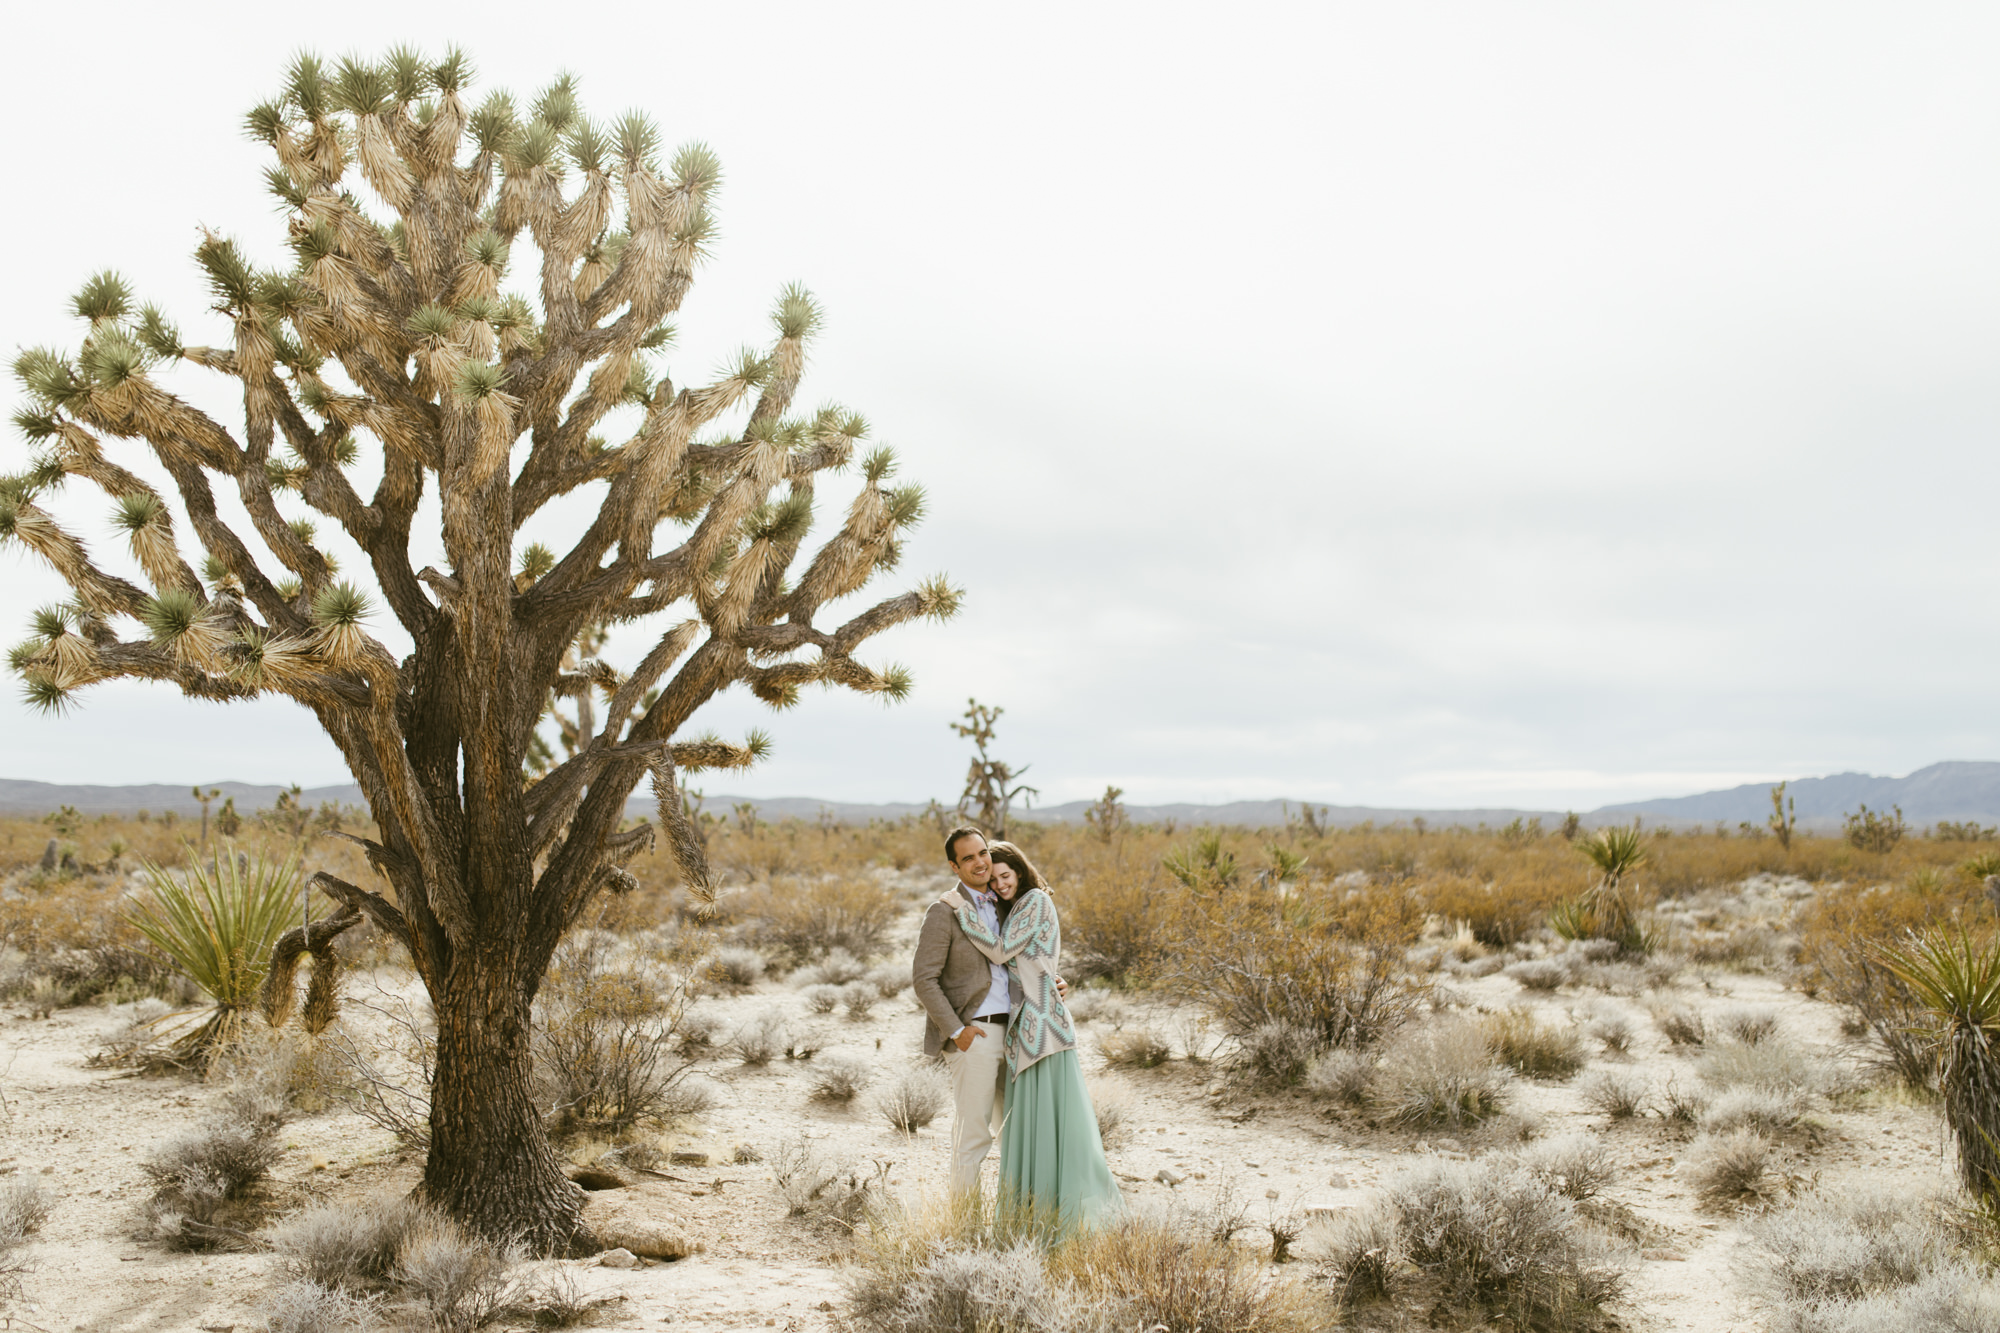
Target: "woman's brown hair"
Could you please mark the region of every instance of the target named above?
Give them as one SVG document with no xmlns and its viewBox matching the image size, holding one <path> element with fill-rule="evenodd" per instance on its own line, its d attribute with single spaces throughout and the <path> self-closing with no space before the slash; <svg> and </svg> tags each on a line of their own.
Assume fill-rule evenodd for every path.
<svg viewBox="0 0 2000 1333">
<path fill-rule="evenodd" d="M 989 851 L 993 862 L 1007 865 L 1015 871 L 1020 881 L 1020 893 L 1031 889 L 1039 889 L 1053 896 L 1051 887 L 1018 846 L 1008 841 L 999 841 L 989 844 Z"/>
</svg>

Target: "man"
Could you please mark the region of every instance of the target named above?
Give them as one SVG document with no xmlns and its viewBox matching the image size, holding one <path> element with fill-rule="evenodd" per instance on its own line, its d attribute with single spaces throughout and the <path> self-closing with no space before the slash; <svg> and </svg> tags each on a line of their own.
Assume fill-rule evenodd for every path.
<svg viewBox="0 0 2000 1333">
<path fill-rule="evenodd" d="M 960 895 L 969 900 L 990 930 L 999 933 L 999 916 L 989 887 L 993 866 L 983 833 L 970 825 L 952 829 L 943 845 L 959 887 L 930 905 L 922 923 L 912 970 L 914 992 L 928 1015 L 923 1048 L 928 1056 L 943 1053 L 954 1094 L 950 1188 L 953 1196 L 977 1195 L 982 1167 L 1000 1128 L 1004 1103 L 1004 1038 L 1008 1014 L 1022 999 L 1004 966 L 994 964 L 978 951 L 957 924 L 953 906 Z"/>
</svg>

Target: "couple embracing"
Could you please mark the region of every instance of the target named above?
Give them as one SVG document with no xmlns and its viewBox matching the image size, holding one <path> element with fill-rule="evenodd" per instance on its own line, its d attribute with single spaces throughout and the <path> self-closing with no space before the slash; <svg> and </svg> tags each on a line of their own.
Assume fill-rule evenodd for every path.
<svg viewBox="0 0 2000 1333">
<path fill-rule="evenodd" d="M 1059 976 L 1060 926 L 1051 888 L 1019 848 L 1008 842 L 990 843 L 976 827 L 960 826 L 947 835 L 944 852 L 959 883 L 927 909 L 913 965 L 914 992 L 928 1014 L 925 1054 L 943 1056 L 954 1094 L 951 1189 L 955 1198 L 978 1198 L 982 1166 L 996 1136 L 1000 1139 L 999 1206 L 1063 1231 L 1088 1227 L 1113 1217 L 1123 1203 L 1109 1169 L 1077 1055 L 1073 1022 L 1062 1000 L 1066 987 Z"/>
</svg>

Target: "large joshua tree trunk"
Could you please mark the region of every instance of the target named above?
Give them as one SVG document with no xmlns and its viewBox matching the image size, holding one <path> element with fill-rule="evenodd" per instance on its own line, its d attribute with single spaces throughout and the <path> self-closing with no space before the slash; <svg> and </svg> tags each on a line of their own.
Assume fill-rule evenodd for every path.
<svg viewBox="0 0 2000 1333">
<path fill-rule="evenodd" d="M 432 1090 L 431 1141 L 422 1182 L 424 1198 L 489 1235 L 513 1235 L 527 1218 L 535 1228 L 520 1238 L 538 1253 L 567 1253 L 587 1248 L 588 1234 L 582 1220 L 583 1192 L 567 1178 L 544 1133 L 540 1115 L 530 1095 L 530 1005 L 515 980 L 517 971 L 505 956 L 476 955 L 433 992 L 437 1024 L 437 1075 Z"/>
<path fill-rule="evenodd" d="M 207 234 L 197 249 L 228 344 L 195 347 L 112 272 L 90 279 L 73 303 L 88 329 L 76 354 L 36 349 L 14 363 L 32 402 L 14 419 L 43 450 L 24 472 L 0 478 L 0 541 L 15 540 L 52 565 L 75 595 L 36 614 L 33 637 L 10 656 L 33 701 L 57 710 L 85 685 L 121 675 L 163 681 L 204 700 L 283 695 L 311 709 L 365 792 L 379 833 L 361 841 L 382 886 L 352 885 L 322 871 L 312 882 L 401 941 L 432 997 L 440 1030 L 426 1196 L 485 1234 L 559 1252 L 582 1243 L 579 1196 L 562 1175 L 530 1098 L 531 1003 L 558 942 L 598 893 L 632 885 L 623 863 L 654 839 L 651 825 L 621 829 L 626 799 L 646 779 L 690 895 L 713 897 L 677 788 L 682 771 L 752 763 L 768 743 L 683 736 L 707 701 L 737 684 L 779 709 L 816 682 L 901 698 L 908 673 L 862 665 L 853 655 L 872 636 L 914 617 L 951 615 L 959 594 L 938 577 L 821 629 L 815 618 L 897 562 L 900 537 L 923 511 L 919 488 L 885 486 L 893 456 L 869 451 L 843 517 L 799 570 L 821 480 L 851 461 L 866 424 L 837 406 L 792 414 L 818 309 L 797 287 L 778 300 L 770 349 L 742 352 L 710 385 L 685 389 L 656 367 L 707 240 L 718 165 L 698 144 L 661 170 L 654 127 L 635 113 L 607 129 L 583 117 L 567 78 L 541 93 L 526 116 L 503 94 L 466 107 L 467 61 L 395 52 L 382 62 L 296 60 L 281 97 L 250 112 L 249 128 L 275 151 L 267 182 L 286 209 L 293 264 L 259 271 L 231 241 Z M 99 563 L 65 526 L 69 476 L 97 486 L 129 543 L 133 580 Z M 556 499 L 594 485 L 601 503 L 565 554 L 518 541 L 522 526 Z M 168 377 L 202 368 L 239 383 L 244 423 L 234 432 L 167 388 Z M 434 487 L 447 569 L 413 568 L 416 518 Z M 622 669 L 599 655 L 609 630 L 653 622 L 649 646 Z M 341 581 L 307 510 L 362 554 L 359 583 Z M 210 479 L 222 480 L 254 530 L 255 547 L 225 522 Z M 147 455 L 175 499 L 111 457 L 121 444 Z M 526 292 L 505 290 L 515 247 L 539 256 Z M 408 652 L 368 631 L 380 598 Z M 199 573 L 183 554 L 175 525 L 190 527 L 204 550 Z M 538 739 L 553 711 L 564 756 Z"/>
</svg>

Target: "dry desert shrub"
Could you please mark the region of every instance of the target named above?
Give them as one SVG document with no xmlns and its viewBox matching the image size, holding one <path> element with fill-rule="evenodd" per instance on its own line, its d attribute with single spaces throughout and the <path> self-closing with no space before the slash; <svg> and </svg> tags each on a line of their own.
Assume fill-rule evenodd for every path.
<svg viewBox="0 0 2000 1333">
<path fill-rule="evenodd" d="M 471 1234 L 440 1214 L 425 1212 L 407 1232 L 397 1255 L 392 1281 L 401 1292 L 418 1303 L 433 1333 L 472 1333 L 492 1322 L 522 1291 L 509 1275 L 521 1256 Z"/>
<path fill-rule="evenodd" d="M 866 978 L 867 983 L 875 988 L 877 996 L 884 1000 L 892 1000 L 911 985 L 910 969 L 906 966 L 894 964 L 885 964 L 870 971 Z"/>
<path fill-rule="evenodd" d="M 1743 1282 L 1768 1306 L 1773 1333 L 1896 1333 L 1905 1329 L 1965 1333 L 2000 1327 L 2000 1287 L 1970 1256 L 1957 1252 L 1950 1232 L 1940 1224 L 1937 1202 L 1878 1187 L 1806 1193 L 1795 1205 L 1751 1222 L 1737 1263 Z"/>
<path fill-rule="evenodd" d="M 1650 1095 L 1650 1086 L 1644 1077 L 1633 1072 L 1613 1070 L 1601 1070 L 1578 1086 L 1578 1094 L 1589 1105 L 1612 1119 L 1630 1119 L 1644 1110 Z"/>
<path fill-rule="evenodd" d="M 1397 1214 L 1378 1196 L 1360 1206 L 1308 1225 L 1297 1246 L 1299 1256 L 1314 1263 L 1329 1283 L 1340 1306 L 1351 1306 L 1386 1298 L 1390 1293 L 1392 1275 L 1401 1261 Z"/>
<path fill-rule="evenodd" d="M 811 1100 L 844 1104 L 851 1103 L 868 1084 L 872 1076 L 868 1067 L 863 1061 L 841 1056 L 832 1056 L 813 1063 L 808 1078 L 808 1095 Z"/>
<path fill-rule="evenodd" d="M 1588 1133 L 1574 1133 L 1541 1140 L 1515 1151 L 1512 1155 L 1514 1161 L 1549 1188 L 1573 1202 L 1582 1203 L 1598 1196 L 1615 1176 L 1614 1152 L 1600 1139 Z"/>
<path fill-rule="evenodd" d="M 1118 1029 L 1101 1037 L 1098 1043 L 1099 1051 L 1108 1066 L 1120 1068 L 1155 1068 L 1166 1064 L 1171 1058 L 1171 1048 L 1164 1038 L 1149 1028 Z"/>
<path fill-rule="evenodd" d="M 536 999 L 533 1050 L 538 1099 L 553 1131 L 561 1135 L 622 1133 L 641 1123 L 662 1123 L 700 1111 L 707 1103 L 706 1091 L 687 1082 L 693 1066 L 675 1053 L 680 1025 L 692 1001 L 699 976 L 694 967 L 658 955 L 627 950 L 615 937 L 596 931 L 580 933 L 560 945 Z"/>
<path fill-rule="evenodd" d="M 1926 1012 L 1912 989 L 1882 962 L 1884 949 L 1903 943 L 1912 934 L 1953 919 L 1973 919 L 1984 910 L 1976 891 L 1962 880 L 1954 880 L 1931 891 L 1919 891 L 1907 883 L 1827 889 L 1809 903 L 1800 917 L 1800 961 L 1808 993 L 1846 1007 L 1872 1038 L 1872 1058 L 1911 1088 L 1930 1087 L 1935 1069 Z"/>
<path fill-rule="evenodd" d="M 0 1303 L 22 1299 L 25 1294 L 21 1277 L 32 1268 L 25 1251 L 30 1240 L 40 1229 L 53 1207 L 55 1200 L 37 1176 L 11 1178 L 0 1185 Z"/>
<path fill-rule="evenodd" d="M 1716 1029 L 1726 1036 L 1744 1045 L 1757 1045 L 1774 1036 L 1778 1029 L 1778 1015 L 1776 1010 L 1765 1006 L 1736 1006 L 1723 1011 L 1716 1019 Z"/>
<path fill-rule="evenodd" d="M 1479 1025 L 1461 1017 L 1406 1030 L 1388 1043 L 1379 1061 L 1372 1089 L 1372 1102 L 1387 1119 L 1408 1126 L 1443 1125 L 1457 1127 L 1481 1121 L 1502 1109 L 1508 1093 L 1509 1072 L 1494 1060 Z"/>
<path fill-rule="evenodd" d="M 1567 1079 L 1583 1068 L 1587 1061 L 1580 1036 L 1574 1027 L 1542 1022 L 1530 1009 L 1512 1008 L 1488 1016 L 1482 1025 L 1489 1046 L 1496 1058 L 1526 1077 Z"/>
<path fill-rule="evenodd" d="M 233 1084 L 215 1110 L 191 1130 L 154 1148 L 139 1165 L 155 1189 L 140 1211 L 146 1234 L 176 1250 L 197 1250 L 241 1243 L 248 1217 L 244 1202 L 283 1152 L 277 1136 L 285 1121 L 286 1104 L 267 1088 Z"/>
<path fill-rule="evenodd" d="M 782 1140 L 772 1158 L 773 1180 L 791 1216 L 852 1226 L 861 1222 L 868 1212 L 886 1198 L 887 1162 L 874 1162 L 872 1172 L 845 1155 L 823 1152 L 801 1134 Z"/>
<path fill-rule="evenodd" d="M 1753 1129 L 1737 1129 L 1718 1134 L 1703 1134 L 1690 1145 L 1684 1157 L 1685 1175 L 1702 1201 L 1714 1206 L 1725 1206 L 1760 1197 L 1769 1191 L 1772 1181 L 1769 1163 L 1772 1145 Z"/>
<path fill-rule="evenodd" d="M 746 990 L 755 986 L 764 976 L 766 965 L 763 956 L 753 949 L 742 947 L 728 947 L 717 950 L 709 964 L 708 978 L 718 984 L 737 990 Z"/>
<path fill-rule="evenodd" d="M 1108 1150 L 1121 1145 L 1131 1136 L 1132 1109 L 1124 1095 L 1112 1087 L 1098 1085 L 1090 1090 L 1094 1116 L 1103 1146 Z"/>
<path fill-rule="evenodd" d="M 1716 1089 L 1748 1087 L 1807 1097 L 1839 1090 L 1845 1082 L 1840 1072 L 1826 1057 L 1807 1047 L 1792 1042 L 1748 1045 L 1735 1041 L 1708 1046 L 1696 1066 L 1702 1079 Z"/>
<path fill-rule="evenodd" d="M 378 1302 L 305 1279 L 296 1279 L 278 1288 L 263 1301 L 261 1309 L 268 1333 L 348 1333 L 352 1330 L 366 1330 L 375 1327 Z"/>
<path fill-rule="evenodd" d="M 1266 1023 L 1241 1036 L 1235 1058 L 1237 1064 L 1248 1071 L 1261 1083 L 1275 1087 L 1291 1087 L 1300 1083 L 1323 1048 L 1320 1037 L 1312 1030 L 1284 1023 Z"/>
<path fill-rule="evenodd" d="M 404 1196 L 392 1196 L 363 1202 L 314 1204 L 270 1227 L 265 1238 L 294 1279 L 325 1289 L 364 1290 L 382 1285 L 392 1276 L 399 1248 L 423 1215 L 421 1207 Z"/>
<path fill-rule="evenodd" d="M 1039 865 L 1060 883 L 1065 974 L 1076 983 L 1102 977 L 1120 983 L 1152 976 L 1168 945 L 1169 919 L 1160 909 L 1173 882 L 1160 867 L 1160 852 L 1134 842 L 1075 846 L 1052 855 L 1038 846 L 1031 850 Z"/>
<path fill-rule="evenodd" d="M 1669 1121 L 1691 1124 L 1696 1123 L 1711 1101 L 1711 1095 L 1697 1083 L 1682 1083 L 1678 1074 L 1671 1074 L 1660 1095 L 1660 1110 Z"/>
<path fill-rule="evenodd" d="M 1703 1131 L 1714 1134 L 1740 1129 L 1751 1129 L 1767 1135 L 1779 1133 L 1797 1125 L 1805 1113 L 1805 1099 L 1797 1092 L 1750 1086 L 1730 1088 L 1717 1096 L 1698 1114 L 1697 1123 Z"/>
<path fill-rule="evenodd" d="M 1527 990 L 1541 992 L 1552 992 L 1573 980 L 1573 968 L 1567 960 L 1557 957 L 1524 960 L 1507 966 L 1503 969 L 1505 975 Z"/>
<path fill-rule="evenodd" d="M 1315 1061 L 1306 1074 L 1303 1085 L 1308 1094 L 1318 1099 L 1353 1106 L 1366 1104 L 1375 1071 L 1375 1060 L 1368 1055 L 1351 1049 L 1340 1048 L 1328 1052 Z"/>
<path fill-rule="evenodd" d="M 831 1014 L 839 1005 L 843 997 L 843 987 L 827 984 L 813 984 L 805 987 L 802 994 L 809 1012 L 816 1014 Z"/>
<path fill-rule="evenodd" d="M 1655 1024 L 1670 1043 L 1677 1046 L 1702 1046 L 1708 1039 L 1708 1025 L 1698 1009 L 1685 1003 L 1663 1003 L 1653 1007 L 1652 1014 Z"/>
<path fill-rule="evenodd" d="M 818 882 L 782 878 L 742 896 L 737 910 L 750 921 L 749 939 L 788 967 L 804 966 L 837 948 L 858 959 L 882 954 L 903 907 L 892 890 L 877 880 L 847 874 Z"/>
<path fill-rule="evenodd" d="M 1584 1027 L 1585 1036 L 1599 1042 L 1607 1053 L 1622 1055 L 1629 1052 L 1634 1034 L 1629 1020 L 1622 1013 L 1602 1013 L 1591 1017 Z"/>
<path fill-rule="evenodd" d="M 829 985 L 844 988 L 858 981 L 868 974 L 868 969 L 862 961 L 844 948 L 835 948 L 828 951 L 818 962 L 800 969 L 794 979 L 800 986 Z"/>
<path fill-rule="evenodd" d="M 1424 881 L 1416 890 L 1427 911 L 1446 921 L 1465 922 L 1476 941 L 1491 948 L 1508 948 L 1542 927 L 1554 905 L 1585 890 L 1589 879 L 1576 865 L 1564 862 L 1539 874 L 1540 866 L 1512 868 L 1496 879 L 1483 879 L 1468 875 L 1444 875 Z"/>
<path fill-rule="evenodd" d="M 879 1333 L 988 1333 L 993 1330 L 1026 1333 L 1108 1333 L 1117 1326 L 1110 1314 L 1068 1284 L 1050 1278 L 1042 1249 L 1030 1241 L 1020 1241 L 1001 1250 L 941 1248 L 898 1277 L 891 1289 L 870 1281 L 855 1285 L 852 1296 L 859 1326 Z"/>
<path fill-rule="evenodd" d="M 912 1134 L 933 1122 L 949 1103 L 951 1094 L 949 1081 L 942 1071 L 926 1066 L 917 1066 L 905 1071 L 895 1082 L 876 1097 L 875 1106 L 894 1128 L 906 1134 Z"/>
<path fill-rule="evenodd" d="M 1421 1008 L 1430 984 L 1407 973 L 1404 958 L 1424 925 L 1421 906 L 1406 894 L 1368 887 L 1345 890 L 1323 885 L 1293 894 L 1263 883 L 1209 885 L 1198 879 L 1194 888 L 1166 900 L 1180 906 L 1172 915 L 1173 946 L 1162 966 L 1164 980 L 1183 997 L 1207 1006 L 1229 1033 L 1242 1038 L 1274 1022 L 1310 1031 L 1321 1047 L 1368 1044 L 1390 1034 Z"/>
<path fill-rule="evenodd" d="M 1134 1315 L 1123 1327 L 1256 1331 L 1260 1333 L 1316 1333 L 1331 1326 L 1333 1313 L 1324 1297 L 1287 1268 L 1265 1265 L 1261 1256 L 1247 1248 L 1218 1241 L 1175 1218 L 1135 1213 L 1056 1246 L 1048 1260 L 1051 1275 L 1068 1283 L 1097 1309 Z"/>
<path fill-rule="evenodd" d="M 725 1043 L 723 1049 L 738 1058 L 743 1064 L 755 1067 L 767 1065 L 790 1049 L 793 1040 L 789 1024 L 778 1011 L 767 1011 L 740 1025 Z"/>
<path fill-rule="evenodd" d="M 1079 1023 L 1104 1021 L 1116 1023 L 1122 1021 L 1126 1014 L 1126 1007 L 1112 992 L 1100 986 L 1074 988 L 1065 1003 L 1074 1021 Z"/>
<path fill-rule="evenodd" d="M 1524 1166 L 1503 1161 L 1440 1162 L 1420 1168 L 1392 1182 L 1387 1195 L 1397 1219 L 1401 1252 L 1436 1285 L 1440 1299 L 1451 1307 L 1510 1319 L 1515 1327 L 1560 1329 L 1587 1326 L 1624 1287 L 1624 1270 L 1604 1239 L 1582 1222 L 1572 1201 Z"/>
</svg>

